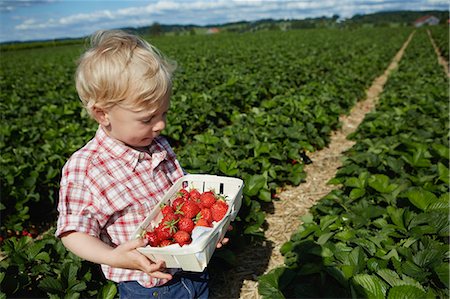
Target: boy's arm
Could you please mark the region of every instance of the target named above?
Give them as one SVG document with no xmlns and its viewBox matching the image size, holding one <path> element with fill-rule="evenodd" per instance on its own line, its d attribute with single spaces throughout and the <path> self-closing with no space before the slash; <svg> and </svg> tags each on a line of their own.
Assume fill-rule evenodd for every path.
<svg viewBox="0 0 450 299">
<path fill-rule="evenodd" d="M 76 255 L 84 259 L 95 263 L 108 265 L 113 267 L 120 268 L 140 270 L 156 278 L 169 279 L 173 278 L 170 274 L 162 272 L 165 268 L 164 261 L 153 262 L 136 250 L 136 248 L 147 245 L 147 242 L 145 238 L 140 238 L 126 242 L 114 248 L 101 241 L 101 240 L 93 236 L 80 232 L 73 231 L 63 234 L 61 237 L 64 246 Z"/>
</svg>

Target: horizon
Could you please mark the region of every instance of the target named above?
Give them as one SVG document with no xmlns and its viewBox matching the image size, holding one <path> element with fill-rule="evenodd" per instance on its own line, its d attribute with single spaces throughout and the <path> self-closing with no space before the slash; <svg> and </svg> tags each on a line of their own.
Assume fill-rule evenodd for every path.
<svg viewBox="0 0 450 299">
<path fill-rule="evenodd" d="M 191 24 L 171 24 L 157 23 L 162 26 L 187 27 L 207 28 L 209 27 L 224 26 L 242 23 L 254 23 L 264 21 L 282 22 L 283 21 L 289 22 L 290 21 L 299 21 L 311 19 L 311 20 L 323 18 L 330 18 L 332 17 L 320 16 L 315 17 L 311 17 L 300 19 L 280 19 L 266 18 L 255 20 L 249 21 L 245 20 L 241 20 L 230 22 L 201 25 L 193 23 Z M 83 35 L 85 36 L 69 37 L 62 37 L 47 39 L 23 40 L 0 41 L 0 45 L 20 43 L 32 43 L 56 41 L 74 40 L 83 39 L 90 35 Z M 440 12 L 446 13 L 448 10 L 426 10 L 422 11 L 410 10 L 389 10 L 385 11 L 379 11 L 367 14 L 355 14 L 347 18 L 339 18 L 345 21 L 353 18 L 356 16 L 368 16 L 378 14 L 383 14 L 407 12 L 417 13 Z M 154 23 L 152 24 L 145 25 L 138 27 L 131 27 L 109 28 L 112 29 L 129 29 L 138 30 L 143 28 L 147 28 L 151 27 Z"/>
<path fill-rule="evenodd" d="M 150 26 L 155 23 L 163 25 L 176 25 L 185 26 L 192 25 L 200 27 L 242 22 L 251 22 L 264 19 L 283 20 L 302 20 L 310 18 L 331 17 L 337 14 L 340 18 L 347 19 L 357 15 L 365 15 L 379 12 L 398 11 L 448 11 L 448 3 L 444 0 L 332 0 L 323 1 L 297 0 L 251 0 L 247 1 L 239 0 L 136 0 L 124 1 L 102 0 L 91 1 L 79 0 L 23 0 L 19 1 L 7 0 L 0 0 L 0 15 L 1 19 L 0 42 L 24 42 L 81 38 L 87 36 L 100 29 L 131 28 L 138 28 Z"/>
</svg>

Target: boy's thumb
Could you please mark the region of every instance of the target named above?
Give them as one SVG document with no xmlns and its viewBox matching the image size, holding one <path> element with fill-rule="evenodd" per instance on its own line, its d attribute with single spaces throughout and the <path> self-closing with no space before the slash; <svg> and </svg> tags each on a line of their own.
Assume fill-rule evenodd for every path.
<svg viewBox="0 0 450 299">
<path fill-rule="evenodd" d="M 127 248 L 128 249 L 133 249 L 146 246 L 148 244 L 148 240 L 145 238 L 138 238 L 131 240 L 126 243 L 126 245 L 124 244 Z"/>
</svg>

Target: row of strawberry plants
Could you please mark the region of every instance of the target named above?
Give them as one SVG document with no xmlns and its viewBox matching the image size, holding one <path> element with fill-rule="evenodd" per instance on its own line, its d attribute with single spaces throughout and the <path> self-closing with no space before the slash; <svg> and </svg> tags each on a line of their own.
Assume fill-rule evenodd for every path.
<svg viewBox="0 0 450 299">
<path fill-rule="evenodd" d="M 436 44 L 439 49 L 442 56 L 448 61 L 449 61 L 450 57 L 449 46 L 450 48 L 449 41 L 449 34 L 450 36 L 449 28 L 448 24 L 444 25 L 431 27 L 429 29 L 434 40 Z"/>
<path fill-rule="evenodd" d="M 344 165 L 331 182 L 341 186 L 323 198 L 311 209 L 311 213 L 303 217 L 303 223 L 281 250 L 285 258 L 285 266 L 273 270 L 259 279 L 259 293 L 266 298 L 354 297 L 381 298 L 447 298 L 449 290 L 449 259 L 448 255 L 449 221 L 449 166 L 448 80 L 437 63 L 433 49 L 424 31 L 418 31 L 414 37 L 403 58 L 397 71 L 391 75 L 375 111 L 369 114 L 352 137 L 357 142 L 346 154 Z"/>
<path fill-rule="evenodd" d="M 378 29 L 370 31 L 365 30 L 351 31 L 336 30 L 269 32 L 241 35 L 224 35 L 208 37 L 196 37 L 200 46 L 196 48 L 198 52 L 197 63 L 182 64 L 193 54 L 185 49 L 192 45 L 192 40 L 186 39 L 177 40 L 178 48 L 167 46 L 172 40 L 161 40 L 160 46 L 171 56 L 180 58 L 180 72 L 174 86 L 173 110 L 178 113 L 169 115 L 168 135 L 181 146 L 190 142 L 192 136 L 203 132 L 205 128 L 219 128 L 230 124 L 230 116 L 237 113 L 245 113 L 265 100 L 269 100 L 276 96 L 301 94 L 311 96 L 336 96 L 336 89 L 341 89 L 338 99 L 333 99 L 344 108 L 342 112 L 354 104 L 355 99 L 363 96 L 363 88 L 385 65 L 390 58 L 394 48 L 398 46 L 407 30 Z M 368 64 L 369 56 L 372 62 Z"/>
<path fill-rule="evenodd" d="M 388 37 L 384 35 L 372 35 L 370 39 L 359 37 L 353 40 L 354 46 L 348 48 L 346 53 L 342 52 L 343 46 L 335 41 L 336 57 L 332 59 L 327 51 L 316 55 L 317 69 L 310 68 L 308 73 L 300 68 L 299 76 L 317 72 L 322 75 L 310 75 L 309 81 L 299 85 L 294 89 L 286 87 L 284 93 L 259 101 L 259 105 L 243 112 L 234 111 L 230 120 L 230 125 L 220 128 L 210 128 L 204 133 L 195 135 L 191 142 L 178 150 L 182 165 L 189 171 L 195 173 L 211 173 L 238 176 L 244 179 L 244 204 L 239 217 L 245 234 L 263 236 L 264 213 L 261 204 L 271 201 L 278 188 L 286 184 L 297 185 L 306 177 L 303 169 L 302 152 L 319 150 L 328 144 L 331 131 L 339 127 L 339 115 L 347 113 L 357 100 L 363 98 L 365 88 L 369 85 L 375 75 L 380 74 L 406 38 L 406 30 L 401 35 L 391 36 L 391 45 L 381 48 L 380 44 L 385 42 Z M 365 57 L 360 51 L 364 48 Z M 321 73 L 324 68 L 327 72 Z"/>
</svg>

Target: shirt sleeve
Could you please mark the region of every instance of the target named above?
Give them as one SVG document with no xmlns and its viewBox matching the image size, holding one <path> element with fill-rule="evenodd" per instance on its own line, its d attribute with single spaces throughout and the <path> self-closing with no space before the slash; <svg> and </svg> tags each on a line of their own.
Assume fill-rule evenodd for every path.
<svg viewBox="0 0 450 299">
<path fill-rule="evenodd" d="M 97 237 L 100 235 L 100 226 L 95 216 L 98 209 L 94 206 L 95 200 L 93 195 L 86 186 L 78 183 L 70 182 L 60 185 L 58 208 L 59 215 L 57 223 L 57 229 L 55 234 L 58 238 L 64 233 L 72 231 L 82 232 Z"/>
</svg>

